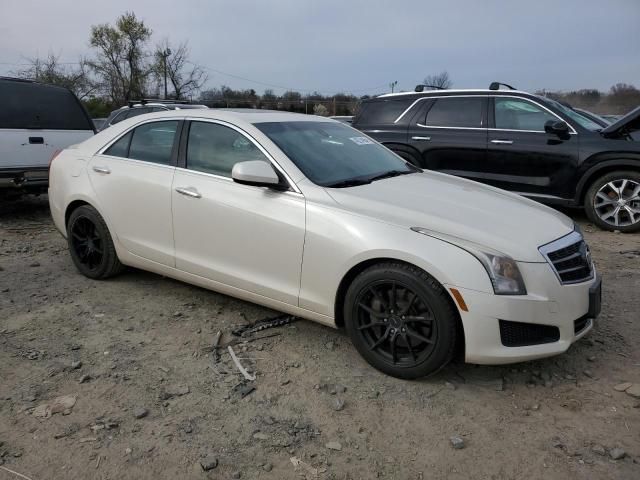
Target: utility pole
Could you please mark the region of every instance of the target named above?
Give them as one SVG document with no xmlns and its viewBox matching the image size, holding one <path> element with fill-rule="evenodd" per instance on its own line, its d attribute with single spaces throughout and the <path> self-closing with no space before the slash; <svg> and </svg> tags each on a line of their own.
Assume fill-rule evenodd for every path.
<svg viewBox="0 0 640 480">
<path fill-rule="evenodd" d="M 164 51 L 160 52 L 163 58 L 164 74 L 164 99 L 166 100 L 168 96 L 167 83 L 167 60 L 168 56 L 170 56 L 172 52 L 171 52 L 170 48 L 167 47 Z"/>
<path fill-rule="evenodd" d="M 391 82 L 389 85 L 391 89 L 391 93 L 394 93 L 394 89 L 397 85 L 398 83 L 397 79 L 396 81 Z"/>
</svg>

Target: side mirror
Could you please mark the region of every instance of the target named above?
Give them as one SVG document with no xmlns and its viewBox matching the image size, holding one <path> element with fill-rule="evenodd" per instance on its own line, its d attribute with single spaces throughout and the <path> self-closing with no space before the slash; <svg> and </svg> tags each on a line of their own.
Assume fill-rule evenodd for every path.
<svg viewBox="0 0 640 480">
<path fill-rule="evenodd" d="M 281 183 L 280 179 L 270 164 L 264 161 L 259 160 L 247 161 L 237 163 L 233 166 L 232 173 L 232 180 L 241 184 L 254 186 L 267 187 L 280 190 L 284 190 L 288 188 Z"/>
<path fill-rule="evenodd" d="M 559 120 L 549 120 L 544 124 L 545 132 L 552 134 L 565 135 L 569 133 L 569 126 L 566 122 Z"/>
</svg>

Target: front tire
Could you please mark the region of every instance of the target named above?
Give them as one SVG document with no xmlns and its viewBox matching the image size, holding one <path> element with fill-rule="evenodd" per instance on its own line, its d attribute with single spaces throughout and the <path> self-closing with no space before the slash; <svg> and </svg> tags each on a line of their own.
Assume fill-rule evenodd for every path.
<svg viewBox="0 0 640 480">
<path fill-rule="evenodd" d="M 124 267 L 118 259 L 112 239 L 105 221 L 95 208 L 88 205 L 83 205 L 74 210 L 70 215 L 67 224 L 67 235 L 68 245 L 71 257 L 77 269 L 84 275 L 93 279 L 105 279 L 116 275 L 122 271 Z"/>
<path fill-rule="evenodd" d="M 346 329 L 355 347 L 370 365 L 387 374 L 398 378 L 413 379 L 434 374 L 450 362 L 455 352 L 457 340 L 457 314 L 444 288 L 427 273 L 413 266 L 401 263 L 389 262 L 372 266 L 360 273 L 349 287 L 345 297 L 344 314 Z"/>
<path fill-rule="evenodd" d="M 632 232 L 640 231 L 640 172 L 632 171 L 614 171 L 599 178 L 590 185 L 585 197 L 585 210 L 589 219 L 600 228 L 611 231 Z"/>
</svg>

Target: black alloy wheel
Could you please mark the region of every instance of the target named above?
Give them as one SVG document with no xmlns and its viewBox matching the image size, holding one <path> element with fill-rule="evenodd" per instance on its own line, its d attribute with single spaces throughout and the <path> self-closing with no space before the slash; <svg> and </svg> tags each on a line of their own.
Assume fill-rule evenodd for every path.
<svg viewBox="0 0 640 480">
<path fill-rule="evenodd" d="M 119 260 L 110 234 L 107 225 L 96 209 L 88 205 L 83 205 L 71 212 L 67 225 L 67 237 L 70 254 L 75 265 L 82 274 L 92 279 L 104 279 L 115 275 L 121 272 L 123 267 Z"/>
<path fill-rule="evenodd" d="M 387 374 L 401 378 L 417 378 L 435 373 L 450 361 L 455 351 L 458 325 L 457 314 L 448 295 L 439 283 L 425 272 L 413 266 L 401 263 L 383 263 L 369 268 L 357 276 L 347 291 L 344 313 L 347 330 L 356 348 L 371 365 Z"/>
</svg>

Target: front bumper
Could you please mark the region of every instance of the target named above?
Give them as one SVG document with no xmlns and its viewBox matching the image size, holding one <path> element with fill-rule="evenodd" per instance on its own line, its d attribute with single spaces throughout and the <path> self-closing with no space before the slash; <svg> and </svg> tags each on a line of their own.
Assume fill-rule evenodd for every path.
<svg viewBox="0 0 640 480">
<path fill-rule="evenodd" d="M 568 285 L 561 285 L 548 264 L 538 263 L 518 264 L 527 285 L 528 294 L 523 296 L 503 296 L 456 287 L 462 295 L 468 307 L 468 312 L 460 311 L 465 335 L 465 358 L 468 363 L 489 364 L 501 364 L 527 361 L 559 354 L 565 352 L 573 342 L 581 338 L 592 329 L 594 321 L 600 310 L 600 278 L 594 271 L 594 277 L 586 282 Z M 500 328 L 500 320 L 512 323 L 552 326 L 557 335 L 543 343 L 517 346 L 506 346 Z"/>
</svg>

